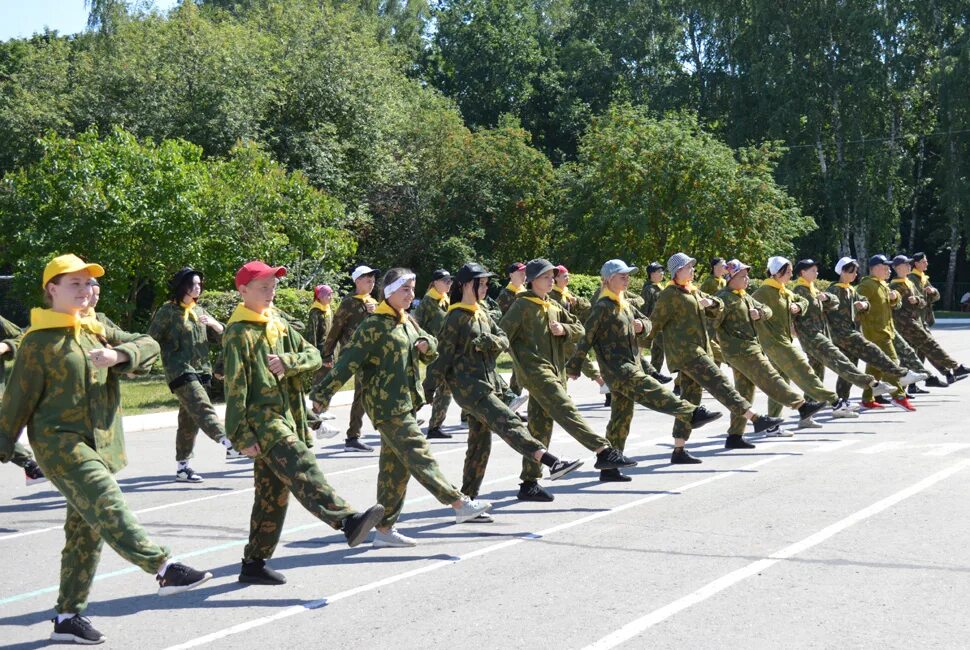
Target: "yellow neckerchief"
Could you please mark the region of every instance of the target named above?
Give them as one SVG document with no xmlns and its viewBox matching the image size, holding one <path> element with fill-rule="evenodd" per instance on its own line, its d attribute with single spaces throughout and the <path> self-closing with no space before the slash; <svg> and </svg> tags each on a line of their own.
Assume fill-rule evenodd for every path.
<svg viewBox="0 0 970 650">
<path fill-rule="evenodd" d="M 785 287 L 785 285 L 779 282 L 773 278 L 767 278 L 763 283 L 764 286 L 768 286 L 774 288 L 784 295 L 785 294 L 790 300 L 793 296 L 792 292 Z"/>
<path fill-rule="evenodd" d="M 55 311 L 51 309 L 33 308 L 31 312 L 31 325 L 27 333 L 39 330 L 49 329 L 72 328 L 75 340 L 79 341 L 80 331 L 84 329 L 95 335 L 106 336 L 106 331 L 103 325 L 97 321 L 93 315 L 85 317 Z"/>
<path fill-rule="evenodd" d="M 374 313 L 390 316 L 396 319 L 399 324 L 404 324 L 407 320 L 407 313 L 403 311 L 399 312 L 388 304 L 386 301 L 382 301 L 377 306 Z"/>
<path fill-rule="evenodd" d="M 688 293 L 694 294 L 698 291 L 697 287 L 690 281 L 686 284 L 681 284 L 675 280 L 672 280 L 673 285 L 678 288 Z"/>
<path fill-rule="evenodd" d="M 312 304 L 310 309 L 316 309 L 322 312 L 322 313 L 326 313 L 330 312 L 331 308 L 331 303 L 324 304 L 317 300 L 315 300 Z"/>
<path fill-rule="evenodd" d="M 431 286 L 426 293 L 426 298 L 430 298 L 438 302 L 439 306 L 443 308 L 447 308 L 450 303 L 450 298 L 446 295 L 444 295 L 437 291 L 435 287 Z"/>
<path fill-rule="evenodd" d="M 723 277 L 714 277 L 715 281 L 718 287 L 718 289 L 722 289 L 726 286 L 727 282 Z"/>
<path fill-rule="evenodd" d="M 854 291 L 854 287 L 851 283 L 847 283 L 837 282 L 835 286 L 846 289 L 851 293 Z"/>
<path fill-rule="evenodd" d="M 359 300 L 365 304 L 377 304 L 377 301 L 369 294 L 356 294 L 352 297 Z"/>
<path fill-rule="evenodd" d="M 909 279 L 905 277 L 897 277 L 890 282 L 893 284 L 901 284 L 906 285 L 909 290 L 915 295 L 916 292 L 915 287 Z"/>
<path fill-rule="evenodd" d="M 548 314 L 548 310 L 550 305 L 550 301 L 541 299 L 536 296 L 520 296 L 524 299 L 534 303 L 540 306 L 544 313 Z"/>
<path fill-rule="evenodd" d="M 603 298 L 604 297 L 609 299 L 616 303 L 620 308 L 621 310 L 626 306 L 627 302 L 625 298 L 622 294 L 617 294 L 608 289 L 607 287 L 603 286 L 601 292 L 600 297 Z"/>
<path fill-rule="evenodd" d="M 915 274 L 921 278 L 922 282 L 928 282 L 930 276 L 917 268 L 913 267 L 910 271 Z"/>
<path fill-rule="evenodd" d="M 568 302 L 572 302 L 576 297 L 568 290 L 568 287 L 564 287 L 560 288 L 558 285 L 554 285 L 552 290 L 557 292 L 561 294 L 564 300 Z"/>
<path fill-rule="evenodd" d="M 272 307 L 268 308 L 262 313 L 251 310 L 246 307 L 244 303 L 240 303 L 235 309 L 228 322 L 227 326 L 237 322 L 251 322 L 265 325 L 265 332 L 267 339 L 271 346 L 275 346 L 277 340 L 286 334 L 286 323 L 280 318 Z"/>
<path fill-rule="evenodd" d="M 733 289 L 732 292 L 733 293 L 738 296 L 743 297 L 747 295 L 747 293 L 745 289 Z"/>
<path fill-rule="evenodd" d="M 484 312 L 481 308 L 481 304 L 477 303 L 470 305 L 463 302 L 459 302 L 448 306 L 448 313 L 457 309 L 467 311 L 472 315 L 473 319 L 477 319 L 481 320 L 484 319 Z"/>
<path fill-rule="evenodd" d="M 183 322 L 188 322 L 189 318 L 190 319 L 195 322 L 199 322 L 198 316 L 194 313 L 193 308 L 197 304 L 194 300 L 188 304 L 180 302 L 176 304 L 183 310 Z"/>
<path fill-rule="evenodd" d="M 651 280 L 651 284 L 652 284 L 661 288 L 661 289 L 666 288 L 666 287 L 669 283 L 663 280 L 662 280 L 658 282 L 652 282 Z"/>
<path fill-rule="evenodd" d="M 515 285 L 510 282 L 506 288 L 514 294 L 522 293 L 525 289 L 520 285 Z"/>
<path fill-rule="evenodd" d="M 803 286 L 808 288 L 810 293 L 813 298 L 817 296 L 819 292 L 817 288 L 815 287 L 813 282 L 806 281 L 803 277 L 799 277 L 795 284 L 798 286 Z"/>
</svg>

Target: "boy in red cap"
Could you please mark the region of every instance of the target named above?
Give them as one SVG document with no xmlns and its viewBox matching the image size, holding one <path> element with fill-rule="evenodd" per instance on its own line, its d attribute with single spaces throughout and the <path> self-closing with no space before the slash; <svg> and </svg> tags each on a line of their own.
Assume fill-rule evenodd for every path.
<svg viewBox="0 0 970 650">
<path fill-rule="evenodd" d="M 307 429 L 302 375 L 320 368 L 320 353 L 301 336 L 273 307 L 278 279 L 286 275 L 285 267 L 271 267 L 260 261 L 252 261 L 240 268 L 236 275 L 236 286 L 243 299 L 228 321 L 223 340 L 225 361 L 226 431 L 236 448 L 254 460 L 255 499 L 252 512 L 249 543 L 245 548 L 239 582 L 255 584 L 283 584 L 286 578 L 265 565 L 272 556 L 282 531 L 289 493 L 293 494 L 311 513 L 334 528 L 343 531 L 350 547 L 358 545 L 383 515 L 385 510 L 379 503 L 363 513 L 356 512 L 331 489 L 310 448 L 312 441 Z"/>
</svg>

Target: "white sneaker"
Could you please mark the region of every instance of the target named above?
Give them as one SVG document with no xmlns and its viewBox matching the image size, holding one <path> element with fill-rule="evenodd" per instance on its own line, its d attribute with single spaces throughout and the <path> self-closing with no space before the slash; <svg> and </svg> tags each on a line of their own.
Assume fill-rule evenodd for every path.
<svg viewBox="0 0 970 650">
<path fill-rule="evenodd" d="M 328 411 L 325 411 L 325 412 L 318 414 L 318 418 L 321 420 L 335 420 L 336 418 L 337 417 Z"/>
<path fill-rule="evenodd" d="M 467 497 L 462 497 L 462 507 L 455 510 L 455 518 L 456 524 L 460 524 L 474 518 L 491 509 L 492 505 L 490 502 L 482 500 L 473 500 Z"/>
<path fill-rule="evenodd" d="M 900 385 L 904 387 L 927 379 L 929 377 L 925 374 L 916 372 L 912 370 L 908 370 L 906 375 L 903 376 L 899 381 Z"/>
<path fill-rule="evenodd" d="M 859 417 L 859 413 L 854 411 L 845 404 L 841 404 L 833 408 L 832 413 L 832 418 L 846 418 L 850 419 Z"/>
<path fill-rule="evenodd" d="M 763 435 L 766 437 L 794 437 L 794 432 L 790 429 L 784 429 L 780 426 L 776 426 L 765 431 Z"/>
<path fill-rule="evenodd" d="M 372 547 L 377 548 L 396 548 L 413 547 L 417 545 L 417 540 L 406 536 L 401 533 L 392 527 L 388 532 L 382 532 L 375 529 L 375 535 L 372 543 Z"/>
<path fill-rule="evenodd" d="M 528 394 L 524 393 L 523 395 L 518 396 L 509 404 L 509 408 L 514 412 L 526 405 L 529 399 Z"/>
<path fill-rule="evenodd" d="M 879 381 L 874 383 L 871 387 L 874 396 L 884 395 L 893 392 L 894 387 L 885 382 Z"/>
<path fill-rule="evenodd" d="M 200 483 L 204 481 L 202 476 L 194 472 L 189 466 L 177 470 L 176 479 L 177 482 Z"/>
<path fill-rule="evenodd" d="M 609 394 L 611 391 L 609 387 L 606 383 L 603 383 L 603 384 L 599 386 L 599 393 L 605 395 L 605 394 Z"/>
<path fill-rule="evenodd" d="M 246 456 L 236 449 L 232 447 L 226 448 L 226 460 L 234 460 L 244 458 L 246 458 Z"/>
<path fill-rule="evenodd" d="M 330 426 L 321 420 L 316 430 L 315 434 L 317 439 L 329 439 L 334 437 L 341 433 L 339 429 Z"/>
<path fill-rule="evenodd" d="M 816 422 L 812 416 L 800 420 L 796 428 L 799 429 L 807 429 L 822 428 L 822 425 Z"/>
</svg>

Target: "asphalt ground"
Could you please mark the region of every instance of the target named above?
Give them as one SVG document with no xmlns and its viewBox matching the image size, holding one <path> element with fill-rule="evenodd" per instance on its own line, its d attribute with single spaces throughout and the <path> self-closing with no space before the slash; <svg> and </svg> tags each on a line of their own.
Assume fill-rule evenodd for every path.
<svg viewBox="0 0 970 650">
<path fill-rule="evenodd" d="M 496 436 L 482 497 L 494 502 L 495 523 L 454 525 L 452 513 L 413 481 L 399 529 L 421 542 L 410 549 L 347 548 L 342 537 L 292 501 L 283 538 L 271 565 L 289 578 L 284 586 L 243 586 L 236 581 L 253 498 L 251 463 L 224 461 L 221 448 L 200 435 L 193 467 L 207 479 L 200 486 L 174 483 L 174 430 L 148 431 L 127 436 L 130 465 L 118 477 L 129 503 L 153 537 L 190 565 L 213 572 L 214 578 L 194 592 L 159 598 L 154 579 L 105 548 L 87 612 L 112 648 L 264 648 L 268 647 L 415 648 L 698 648 L 773 647 L 822 648 L 968 647 L 970 636 L 970 507 L 970 384 L 969 380 L 916 399 L 916 414 L 892 407 L 847 421 L 818 417 L 825 427 L 786 438 L 757 439 L 754 451 L 724 451 L 726 417 L 697 431 L 688 446 L 703 465 L 670 466 L 671 419 L 638 407 L 627 452 L 640 461 L 630 484 L 599 483 L 592 456 L 557 427 L 551 450 L 562 457 L 585 457 L 587 466 L 560 481 L 543 483 L 557 496 L 553 504 L 517 502 L 519 457 Z M 25 487 L 20 469 L 6 464 L 0 476 L 0 646 L 35 649 L 49 644 L 62 544 L 63 500 L 48 484 Z M 362 510 L 374 502 L 378 455 L 342 453 L 342 438 L 334 438 L 315 450 L 329 480 L 343 497 Z M 466 436 L 454 404 L 445 425 L 455 438 L 431 444 L 444 472 L 456 484 L 460 483 Z M 571 382 L 571 394 L 595 430 L 603 432 L 610 414 L 592 381 Z M 970 322 L 941 324 L 935 331 L 942 344 L 961 361 L 970 362 Z M 365 420 L 365 441 L 377 446 L 380 440 Z M 335 408 L 336 426 L 344 426 L 349 408 Z M 708 407 L 726 410 L 707 397 Z"/>
</svg>

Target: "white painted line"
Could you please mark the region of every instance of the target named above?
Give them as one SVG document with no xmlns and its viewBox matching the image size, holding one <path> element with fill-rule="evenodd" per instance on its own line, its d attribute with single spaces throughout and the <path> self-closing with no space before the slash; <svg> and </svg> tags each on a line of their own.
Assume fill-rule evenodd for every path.
<svg viewBox="0 0 970 650">
<path fill-rule="evenodd" d="M 923 454 L 927 456 L 940 457 L 949 455 L 963 450 L 970 449 L 970 443 L 935 443 L 937 444 L 928 445 L 932 449 Z"/>
<path fill-rule="evenodd" d="M 910 446 L 909 443 L 898 441 L 888 441 L 875 444 L 866 448 L 853 450 L 855 453 L 868 455 L 900 450 L 904 449 Z"/>
<path fill-rule="evenodd" d="M 862 442 L 859 440 L 839 440 L 841 441 L 826 442 L 821 444 L 817 447 L 808 450 L 813 453 L 830 453 L 843 450 L 847 447 Z"/>
<path fill-rule="evenodd" d="M 539 532 L 527 534 L 483 547 L 460 556 L 433 562 L 421 567 L 393 575 L 300 605 L 289 607 L 269 616 L 258 618 L 205 635 L 168 648 L 173 650 L 203 646 L 231 636 L 320 608 L 346 598 L 377 589 L 420 575 L 454 565 L 462 561 L 486 555 L 572 528 L 670 496 L 734 476 L 744 476 L 747 471 L 791 456 L 774 456 L 759 460 L 744 466 L 700 479 L 663 493 L 657 493 L 557 525 Z"/>
<path fill-rule="evenodd" d="M 753 562 L 714 581 L 689 594 L 626 625 L 615 632 L 584 648 L 584 650 L 608 650 L 630 640 L 657 624 L 686 609 L 707 599 L 760 572 L 783 560 L 790 558 L 823 542 L 837 534 L 866 519 L 878 514 L 900 502 L 919 493 L 970 466 L 970 459 L 955 464 L 924 479 L 915 484 L 877 502 L 811 535 L 772 554 L 767 558 Z"/>
</svg>

